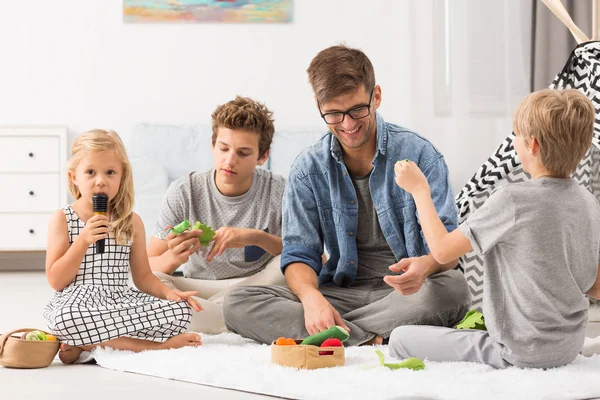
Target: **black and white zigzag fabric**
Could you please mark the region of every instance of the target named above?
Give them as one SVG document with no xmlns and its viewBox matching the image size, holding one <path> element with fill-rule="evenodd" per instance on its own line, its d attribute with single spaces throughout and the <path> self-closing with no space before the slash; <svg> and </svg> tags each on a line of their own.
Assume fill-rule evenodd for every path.
<svg viewBox="0 0 600 400">
<path fill-rule="evenodd" d="M 582 160 L 572 177 L 585 187 L 600 200 L 600 117 L 598 111 L 600 107 L 600 42 L 587 42 L 576 47 L 563 69 L 554 79 L 549 88 L 565 89 L 570 88 L 578 89 L 591 99 L 597 109 L 594 127 L 594 135 L 592 145 Z M 494 188 L 511 183 L 524 181 L 530 178 L 522 169 L 513 146 L 514 133 L 511 133 L 465 185 L 455 199 L 459 215 L 459 223 L 461 223 L 487 200 Z M 465 276 L 472 294 L 473 308 L 481 309 L 482 303 L 484 271 L 483 260 L 472 251 L 460 258 L 460 263 L 465 272 Z"/>
</svg>

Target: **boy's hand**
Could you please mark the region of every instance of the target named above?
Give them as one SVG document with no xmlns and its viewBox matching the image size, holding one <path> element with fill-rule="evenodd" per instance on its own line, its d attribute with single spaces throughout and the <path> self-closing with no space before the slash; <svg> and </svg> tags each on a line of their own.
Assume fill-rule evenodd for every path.
<svg viewBox="0 0 600 400">
<path fill-rule="evenodd" d="M 410 295 L 419 291 L 425 280 L 431 273 L 431 262 L 427 260 L 427 256 L 420 256 L 422 257 L 405 258 L 394 264 L 388 268 L 393 272 L 405 271 L 402 275 L 388 275 L 384 277 L 384 281 L 390 286 L 403 295 Z"/>
<path fill-rule="evenodd" d="M 429 186 L 426 178 L 418 166 L 413 161 L 406 160 L 396 162 L 394 167 L 395 175 L 395 181 L 398 186 L 414 196 L 425 191 L 429 193 Z"/>
<path fill-rule="evenodd" d="M 181 265 L 185 263 L 189 260 L 190 255 L 194 253 L 200 249 L 200 244 L 198 238 L 202 234 L 202 230 L 193 230 L 189 231 L 186 231 L 176 236 L 173 232 L 169 232 L 166 238 L 167 244 L 173 258 L 178 265 Z"/>
<path fill-rule="evenodd" d="M 85 227 L 83 229 L 79 234 L 78 239 L 82 240 L 86 243 L 88 247 L 99 240 L 108 238 L 109 226 L 109 218 L 105 215 L 94 215 L 85 223 Z"/>
<path fill-rule="evenodd" d="M 165 299 L 178 302 L 184 301 L 188 303 L 194 310 L 198 312 L 203 310 L 202 306 L 191 296 L 197 295 L 199 293 L 196 291 L 188 291 L 184 292 L 174 289 L 170 289 L 166 294 Z"/>
<path fill-rule="evenodd" d="M 213 239 L 212 247 L 206 258 L 207 261 L 211 261 L 215 255 L 221 256 L 227 248 L 240 248 L 249 245 L 253 245 L 254 234 L 256 230 L 247 228 L 222 227 L 217 230 Z"/>
</svg>

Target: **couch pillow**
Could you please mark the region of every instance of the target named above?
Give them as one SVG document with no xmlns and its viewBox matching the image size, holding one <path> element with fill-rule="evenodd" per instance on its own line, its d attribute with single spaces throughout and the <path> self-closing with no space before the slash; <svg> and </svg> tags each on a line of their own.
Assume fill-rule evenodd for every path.
<svg viewBox="0 0 600 400">
<path fill-rule="evenodd" d="M 170 182 L 192 171 L 204 171 L 213 167 L 213 163 L 211 136 L 212 138 L 212 127 L 207 125 L 186 125 L 141 123 L 137 125 L 133 131 L 127 147 L 129 155 L 133 157 L 146 157 L 155 161 L 164 168 L 169 177 Z"/>
<path fill-rule="evenodd" d="M 317 129 L 294 130 L 288 130 L 284 129 L 276 131 L 271 147 L 269 165 L 269 169 L 274 173 L 282 175 L 287 178 L 291 166 L 297 157 L 304 148 L 311 146 L 317 142 L 326 132 L 323 128 L 315 128 Z"/>
<path fill-rule="evenodd" d="M 169 178 L 165 169 L 155 160 L 145 157 L 131 157 L 130 162 L 132 167 L 135 196 L 134 211 L 140 215 L 144 224 L 146 233 L 146 241 L 147 243 L 154 232 L 164 194 L 167 190 L 169 185 Z"/>
</svg>

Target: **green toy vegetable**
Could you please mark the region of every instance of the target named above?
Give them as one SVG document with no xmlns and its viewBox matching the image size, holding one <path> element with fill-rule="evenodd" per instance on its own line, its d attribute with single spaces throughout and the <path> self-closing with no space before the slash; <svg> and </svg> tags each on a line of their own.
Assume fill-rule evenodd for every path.
<svg viewBox="0 0 600 400">
<path fill-rule="evenodd" d="M 201 236 L 199 238 L 201 245 L 205 246 L 209 246 L 208 245 L 215 235 L 215 231 L 209 226 L 205 224 L 203 224 L 198 221 L 191 229 L 194 230 L 201 229 L 203 232 Z"/>
<path fill-rule="evenodd" d="M 485 323 L 483 314 L 475 310 L 471 310 L 466 313 L 464 318 L 453 328 L 458 329 L 473 329 L 482 330 L 486 331 L 487 329 Z"/>
<path fill-rule="evenodd" d="M 47 337 L 45 333 L 41 331 L 37 330 L 35 330 L 27 333 L 25 337 L 26 340 L 36 340 L 43 341 L 47 339 Z"/>
<path fill-rule="evenodd" d="M 327 339 L 332 338 L 336 338 L 343 342 L 349 338 L 349 333 L 343 328 L 339 326 L 332 326 L 326 330 L 316 334 L 306 337 L 301 343 L 301 345 L 310 345 L 319 346 Z"/>
<path fill-rule="evenodd" d="M 172 228 L 172 231 L 174 235 L 178 235 L 190 228 L 190 221 L 186 220 L 183 220 L 181 223 Z"/>
<path fill-rule="evenodd" d="M 378 356 L 381 366 L 384 366 L 392 370 L 404 368 L 407 369 L 417 370 L 421 370 L 425 368 L 425 365 L 421 359 L 417 358 L 409 358 L 399 363 L 395 363 L 393 364 L 389 363 L 385 363 L 383 353 L 379 350 L 375 350 Z"/>
<path fill-rule="evenodd" d="M 210 242 L 215 236 L 215 232 L 209 225 L 203 224 L 198 221 L 192 226 L 189 220 L 183 220 L 181 223 L 171 228 L 170 228 L 174 235 L 178 235 L 184 232 L 189 229 L 194 230 L 200 229 L 204 232 L 199 237 L 200 244 L 204 246 L 208 246 Z"/>
</svg>

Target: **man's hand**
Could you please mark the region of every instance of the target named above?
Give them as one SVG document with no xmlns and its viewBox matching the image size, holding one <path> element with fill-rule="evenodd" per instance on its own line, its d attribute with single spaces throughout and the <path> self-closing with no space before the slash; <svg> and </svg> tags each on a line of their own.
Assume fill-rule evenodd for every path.
<svg viewBox="0 0 600 400">
<path fill-rule="evenodd" d="M 395 289 L 395 290 L 404 295 L 408 295 L 416 293 L 421 287 L 424 281 L 433 271 L 434 263 L 432 266 L 431 259 L 427 256 L 422 256 L 420 257 L 406 258 L 390 266 L 389 269 L 394 272 L 404 271 L 403 275 L 389 275 L 384 277 L 384 281 Z"/>
<path fill-rule="evenodd" d="M 239 248 L 254 244 L 254 237 L 256 234 L 256 230 L 247 228 L 220 227 L 215 233 L 212 246 L 212 247 L 206 258 L 207 261 L 211 261 L 215 255 L 221 256 L 227 248 Z"/>
<path fill-rule="evenodd" d="M 316 290 L 315 291 L 303 297 L 302 302 L 304 308 L 305 326 L 309 334 L 312 335 L 323 331 L 332 326 L 338 325 L 350 332 L 350 330 L 341 317 L 339 313 L 324 297 L 321 293 Z"/>
<path fill-rule="evenodd" d="M 201 230 L 189 230 L 191 231 L 186 231 L 178 235 L 173 234 L 173 232 L 169 232 L 166 238 L 167 244 L 173 258 L 177 265 L 181 265 L 185 263 L 189 260 L 190 255 L 194 253 L 200 249 L 199 235 L 203 234 Z"/>
<path fill-rule="evenodd" d="M 396 162 L 394 167 L 395 175 L 395 181 L 398 186 L 414 196 L 421 193 L 429 193 L 429 185 L 425 176 L 420 169 L 413 161 L 406 160 Z"/>
<path fill-rule="evenodd" d="M 199 294 L 197 291 L 187 291 L 185 292 L 173 289 L 170 289 L 166 294 L 165 299 L 178 302 L 184 301 L 188 303 L 196 312 L 202 311 L 204 309 L 202 307 L 192 296 Z"/>
</svg>

